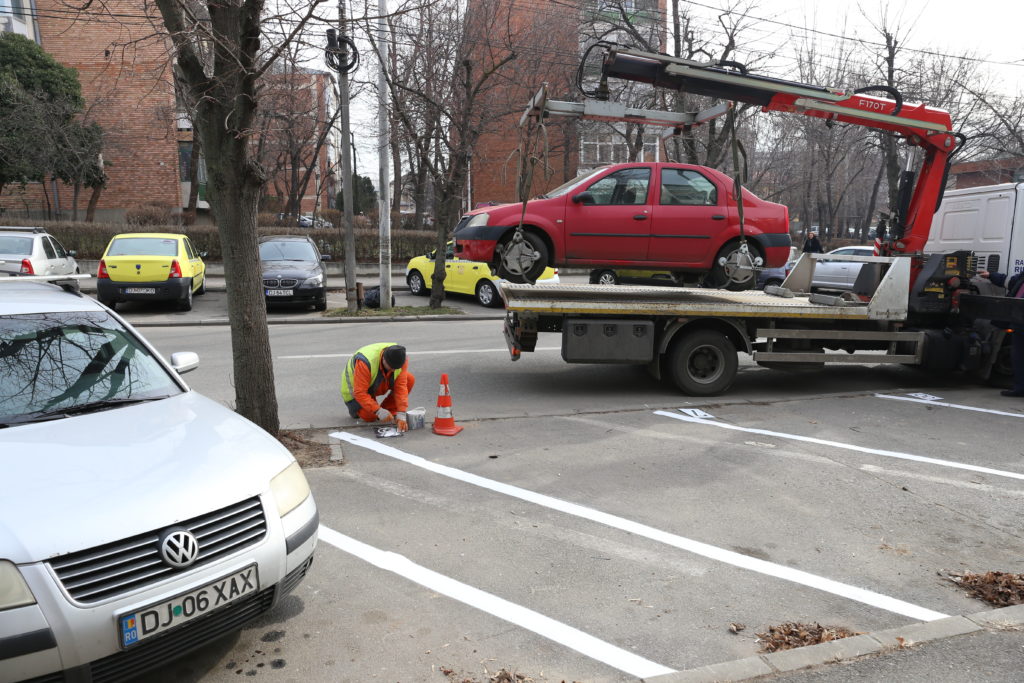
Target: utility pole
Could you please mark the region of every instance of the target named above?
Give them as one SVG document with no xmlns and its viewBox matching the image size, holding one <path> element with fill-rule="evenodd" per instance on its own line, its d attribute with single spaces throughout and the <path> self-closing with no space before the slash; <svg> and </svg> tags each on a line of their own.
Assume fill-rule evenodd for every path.
<svg viewBox="0 0 1024 683">
<path fill-rule="evenodd" d="M 389 122 L 387 80 L 386 73 L 388 54 L 386 11 L 386 0 L 378 0 L 378 36 L 379 56 L 378 93 L 379 112 L 378 119 L 379 145 L 378 151 L 379 169 L 379 189 L 378 193 L 380 245 L 379 250 L 380 289 L 380 309 L 390 309 L 392 296 L 391 277 L 391 244 L 389 162 Z M 400 185 L 400 179 L 396 179 L 396 185 Z"/>
<path fill-rule="evenodd" d="M 353 42 L 345 33 L 346 16 L 345 7 L 345 0 L 338 0 L 339 28 L 337 34 L 334 29 L 327 29 L 327 42 L 326 59 L 329 66 L 338 73 L 339 85 L 339 101 L 341 136 L 342 188 L 344 221 L 343 219 L 343 241 L 345 256 L 345 273 L 347 308 L 349 312 L 356 312 L 359 305 L 357 294 L 354 221 L 353 210 L 353 180 L 351 151 L 350 102 L 348 74 L 356 69 L 358 62 L 358 53 Z"/>
</svg>

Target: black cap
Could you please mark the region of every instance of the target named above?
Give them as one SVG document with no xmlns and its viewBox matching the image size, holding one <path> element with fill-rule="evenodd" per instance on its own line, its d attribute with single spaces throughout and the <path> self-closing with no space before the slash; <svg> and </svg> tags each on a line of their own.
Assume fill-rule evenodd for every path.
<svg viewBox="0 0 1024 683">
<path fill-rule="evenodd" d="M 403 367 L 406 359 L 406 350 L 404 346 L 398 345 L 393 345 L 386 348 L 383 352 L 382 356 L 384 360 L 391 369 L 399 369 Z"/>
</svg>

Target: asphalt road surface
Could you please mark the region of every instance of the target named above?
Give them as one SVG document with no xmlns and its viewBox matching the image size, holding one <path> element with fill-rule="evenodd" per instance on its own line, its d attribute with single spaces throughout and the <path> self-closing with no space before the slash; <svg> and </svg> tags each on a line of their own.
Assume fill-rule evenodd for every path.
<svg viewBox="0 0 1024 683">
<path fill-rule="evenodd" d="M 241 632 L 173 665 L 152 681 L 232 681 L 251 677 L 274 681 L 485 681 L 502 669 L 539 681 L 630 681 L 756 655 L 758 633 L 784 622 L 801 621 L 868 632 L 987 609 L 944 578 L 949 572 L 1024 571 L 1020 511 L 1024 490 L 1024 403 L 1002 398 L 991 388 L 893 367 L 839 367 L 803 372 L 770 371 L 746 362 L 727 397 L 691 399 L 633 367 L 567 365 L 559 357 L 557 335 L 541 335 L 537 352 L 509 362 L 499 320 L 271 326 L 271 335 L 282 424 L 332 431 L 345 456 L 343 465 L 306 470 L 321 512 L 320 543 L 312 573 L 279 608 Z M 411 404 L 425 406 L 431 423 L 440 373 L 448 373 L 461 434 L 445 438 L 420 429 L 397 439 L 380 439 L 345 415 L 336 386 L 347 354 L 363 344 L 386 339 L 405 343 L 417 381 Z M 234 400 L 227 327 L 149 327 L 142 331 L 163 352 L 197 350 L 202 365 L 185 378 L 194 388 L 229 405 Z M 987 669 L 954 670 L 937 658 L 929 681 L 1014 680 L 1001 662 L 1021 652 L 1021 633 L 1001 635 Z M 864 680 L 903 678 L 882 663 L 864 672 Z"/>
</svg>

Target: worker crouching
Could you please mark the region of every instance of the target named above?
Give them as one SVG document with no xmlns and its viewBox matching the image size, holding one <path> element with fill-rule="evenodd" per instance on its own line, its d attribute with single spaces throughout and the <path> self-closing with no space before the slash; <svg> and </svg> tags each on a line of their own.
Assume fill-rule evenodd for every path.
<svg viewBox="0 0 1024 683">
<path fill-rule="evenodd" d="M 409 394 L 414 386 L 415 378 L 408 369 L 405 347 L 391 343 L 376 343 L 362 347 L 350 358 L 342 374 L 341 393 L 351 417 L 370 422 L 395 423 L 400 433 L 408 430 L 407 415 Z"/>
</svg>

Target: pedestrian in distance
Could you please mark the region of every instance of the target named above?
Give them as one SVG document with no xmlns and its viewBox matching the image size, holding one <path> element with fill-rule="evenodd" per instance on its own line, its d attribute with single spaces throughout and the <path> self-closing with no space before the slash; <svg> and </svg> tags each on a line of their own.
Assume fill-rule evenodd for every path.
<svg viewBox="0 0 1024 683">
<path fill-rule="evenodd" d="M 812 231 L 813 232 L 809 232 L 803 246 L 803 253 L 823 253 L 823 248 L 821 243 L 818 239 L 816 233 Z"/>
<path fill-rule="evenodd" d="M 341 381 L 341 394 L 351 417 L 370 422 L 395 423 L 400 433 L 408 430 L 407 414 L 409 394 L 414 387 L 415 377 L 409 372 L 405 346 L 386 342 L 363 346 L 354 353 L 344 368 Z"/>
<path fill-rule="evenodd" d="M 1015 397 L 1024 397 L 1024 330 L 1012 332 L 1011 345 L 1011 359 L 1013 375 L 1013 388 L 1001 392 L 1002 396 Z M 990 280 L 995 286 L 1005 286 L 1006 296 L 1017 298 L 1024 298 L 1024 271 L 1009 276 L 1003 273 L 990 273 L 986 271 L 979 271 L 978 276 Z"/>
</svg>

